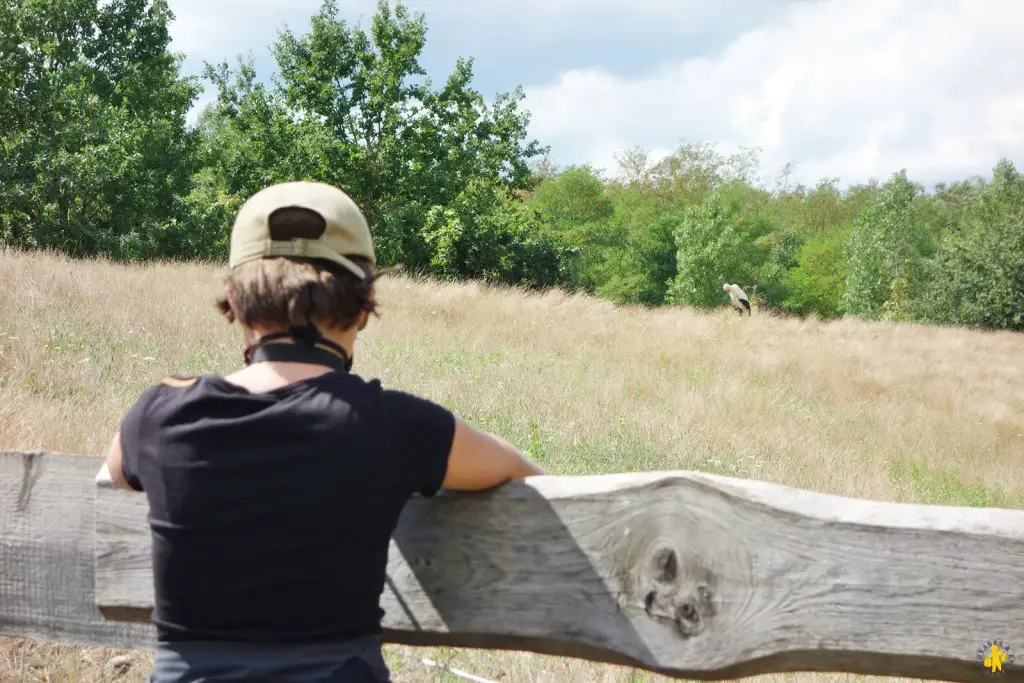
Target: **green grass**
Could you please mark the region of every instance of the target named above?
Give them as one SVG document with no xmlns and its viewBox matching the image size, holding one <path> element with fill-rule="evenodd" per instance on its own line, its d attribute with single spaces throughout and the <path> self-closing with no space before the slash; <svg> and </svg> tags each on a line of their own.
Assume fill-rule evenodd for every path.
<svg viewBox="0 0 1024 683">
<path fill-rule="evenodd" d="M 869 499 L 962 506 L 1024 507 L 1024 335 L 846 321 L 827 323 L 687 311 L 620 308 L 555 292 L 535 297 L 491 288 L 420 283 L 388 278 L 381 281 L 382 319 L 373 321 L 356 347 L 356 369 L 362 376 L 438 401 L 471 423 L 505 437 L 555 475 L 684 469 L 775 482 L 810 490 Z M 0 410 L 0 448 L 96 454 L 106 447 L 120 417 L 144 388 L 167 374 L 231 373 L 241 365 L 241 335 L 211 311 L 217 281 L 209 268 L 177 265 L 126 268 L 40 256 L 0 252 Z M 662 677 L 565 658 L 469 649 L 386 647 L 385 654 L 398 682 L 457 681 L 453 674 L 422 665 L 422 656 L 495 680 L 531 683 L 665 681 Z M 0 680 L 76 680 L 92 680 L 145 681 L 146 662 L 141 652 L 128 673 L 116 679 L 94 677 L 112 651 L 0 640 Z M 860 680 L 865 677 L 810 674 L 763 677 L 759 683 L 799 680 L 812 683 Z"/>
<path fill-rule="evenodd" d="M 1024 489 L 1019 489 L 1014 493 L 1008 492 L 1007 485 L 1013 486 L 1014 482 L 997 481 L 992 483 L 986 483 L 983 479 L 970 484 L 965 483 L 956 473 L 948 469 L 929 465 L 923 459 L 911 458 L 900 458 L 892 460 L 889 470 L 890 481 L 898 489 L 907 489 L 909 494 L 923 503 L 962 507 L 988 507 L 1024 509 Z"/>
</svg>

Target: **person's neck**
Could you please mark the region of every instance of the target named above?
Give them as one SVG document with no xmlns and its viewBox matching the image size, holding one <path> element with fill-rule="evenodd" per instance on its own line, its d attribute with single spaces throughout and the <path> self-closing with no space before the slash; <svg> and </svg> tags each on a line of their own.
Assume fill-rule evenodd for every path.
<svg viewBox="0 0 1024 683">
<path fill-rule="evenodd" d="M 297 382 L 314 378 L 333 371 L 329 366 L 317 364 L 282 361 L 264 361 L 249 365 L 223 378 L 229 382 L 252 392 L 262 392 L 271 390 Z M 343 331 L 327 329 L 320 329 L 321 334 L 327 339 L 339 345 L 352 357 L 357 332 L 353 329 Z M 267 335 L 281 332 L 285 330 L 254 329 L 247 328 L 243 331 L 246 346 Z M 287 337 L 269 341 L 266 345 L 295 343 L 292 339 Z M 323 345 L 319 347 L 341 358 L 333 348 Z"/>
<path fill-rule="evenodd" d="M 326 339 L 343 348 L 350 358 L 353 356 L 356 336 L 356 331 L 354 327 L 346 330 L 339 330 L 330 328 L 320 327 L 319 332 Z M 287 331 L 282 329 L 246 329 L 244 335 L 246 346 L 267 335 L 281 333 Z M 271 340 L 267 344 L 288 343 L 295 343 L 289 336 L 284 338 Z M 336 350 L 326 345 L 319 347 L 340 356 Z"/>
</svg>

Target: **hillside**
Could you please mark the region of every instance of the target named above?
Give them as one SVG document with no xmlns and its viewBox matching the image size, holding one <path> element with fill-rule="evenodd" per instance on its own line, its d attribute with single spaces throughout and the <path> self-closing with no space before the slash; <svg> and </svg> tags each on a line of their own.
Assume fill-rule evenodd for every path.
<svg viewBox="0 0 1024 683">
<path fill-rule="evenodd" d="M 653 310 L 614 307 L 611 303 L 557 292 L 527 295 L 517 291 L 389 277 L 380 283 L 381 318 L 372 322 L 356 350 L 356 371 L 396 388 L 422 393 L 512 440 L 557 474 L 667 469 L 696 469 L 772 481 L 831 493 L 896 501 L 1024 507 L 1024 335 L 913 325 L 735 316 L 726 305 L 711 314 L 670 307 Z M 0 449 L 102 453 L 123 411 L 145 386 L 169 373 L 226 372 L 241 364 L 240 336 L 212 308 L 220 270 L 209 266 L 160 264 L 133 267 L 0 250 Z M 418 662 L 423 655 L 502 681 L 622 680 L 627 670 L 529 655 L 388 648 L 398 680 L 433 680 L 433 671 Z M 33 646 L 0 639 L 0 680 L 42 669 L 54 671 L 98 672 L 107 654 L 93 650 Z M 135 665 L 122 680 L 144 680 L 144 667 Z"/>
</svg>

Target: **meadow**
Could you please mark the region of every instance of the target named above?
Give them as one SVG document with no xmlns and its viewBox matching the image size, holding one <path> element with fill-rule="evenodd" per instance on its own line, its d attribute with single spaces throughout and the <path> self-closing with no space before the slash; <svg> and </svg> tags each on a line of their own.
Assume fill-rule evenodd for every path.
<svg viewBox="0 0 1024 683">
<path fill-rule="evenodd" d="M 648 311 L 557 291 L 535 294 L 474 284 L 446 284 L 390 275 L 380 282 L 381 318 L 373 321 L 356 347 L 355 371 L 441 402 L 470 421 L 504 435 L 556 475 L 686 468 L 769 481 L 836 494 L 905 502 L 1024 508 L 1024 334 L 876 322 L 737 316 L 726 306 L 708 314 L 674 306 Z M 0 450 L 42 450 L 101 455 L 125 410 L 145 387 L 169 374 L 230 372 L 241 364 L 240 334 L 212 309 L 221 269 L 210 265 L 155 264 L 136 266 L 0 250 Z M 522 653 L 387 646 L 395 681 L 459 680 L 420 663 L 425 656 L 496 681 L 668 681 L 624 668 Z M 146 654 L 0 638 L 0 681 L 143 681 L 148 671 Z M 763 678 L 809 681 L 848 680 L 846 676 L 801 674 Z"/>
</svg>

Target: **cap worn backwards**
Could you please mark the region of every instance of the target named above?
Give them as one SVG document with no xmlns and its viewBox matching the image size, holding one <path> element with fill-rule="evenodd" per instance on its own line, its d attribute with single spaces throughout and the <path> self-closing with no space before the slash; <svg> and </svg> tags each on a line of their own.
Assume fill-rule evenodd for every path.
<svg viewBox="0 0 1024 683">
<path fill-rule="evenodd" d="M 232 227 L 229 258 L 230 269 L 257 258 L 286 257 L 325 259 L 341 265 L 362 279 L 367 273 L 347 256 L 356 256 L 368 259 L 372 268 L 376 261 L 371 234 L 365 217 L 351 197 L 337 187 L 319 182 L 295 181 L 272 185 L 254 194 L 241 206 Z"/>
</svg>

